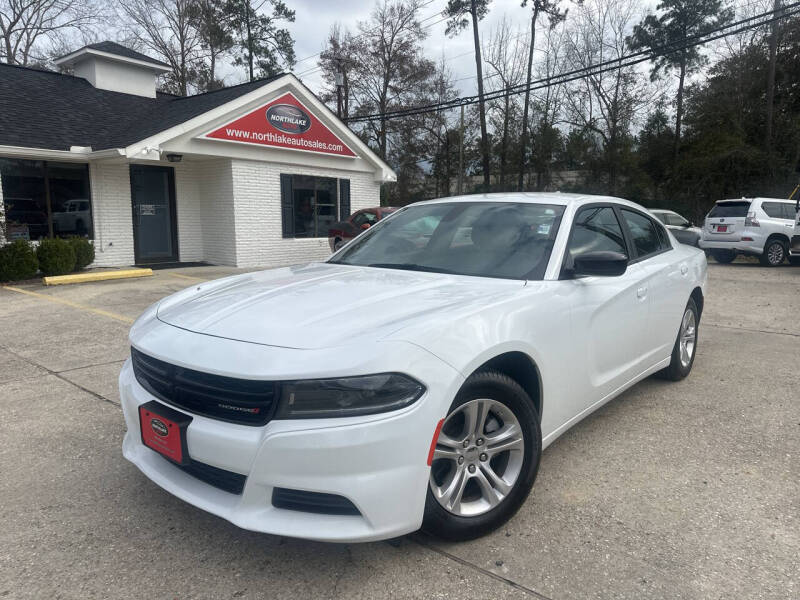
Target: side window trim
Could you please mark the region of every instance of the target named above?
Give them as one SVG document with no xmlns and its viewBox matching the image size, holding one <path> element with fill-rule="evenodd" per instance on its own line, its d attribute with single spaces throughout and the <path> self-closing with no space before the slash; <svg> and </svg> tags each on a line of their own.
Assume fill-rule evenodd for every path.
<svg viewBox="0 0 800 600">
<path fill-rule="evenodd" d="M 667 234 L 664 236 L 666 240 L 667 246 L 659 249 L 659 251 L 640 256 L 627 223 L 622 213 L 623 209 L 629 211 L 647 219 L 651 222 L 656 229 L 656 233 L 661 243 L 663 234 L 658 230 L 659 224 L 656 220 L 640 211 L 635 208 L 623 205 L 615 204 L 613 205 L 627 242 L 629 253 L 629 264 L 635 264 L 674 250 Z"/>
</svg>

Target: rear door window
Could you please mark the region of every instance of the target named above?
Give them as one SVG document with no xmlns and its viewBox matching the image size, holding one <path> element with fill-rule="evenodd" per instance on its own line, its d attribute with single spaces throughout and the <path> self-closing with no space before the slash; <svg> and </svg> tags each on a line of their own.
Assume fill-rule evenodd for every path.
<svg viewBox="0 0 800 600">
<path fill-rule="evenodd" d="M 764 202 L 761 207 L 764 212 L 770 217 L 780 219 L 786 218 L 783 208 L 783 203 L 775 202 Z"/>
<path fill-rule="evenodd" d="M 665 248 L 664 236 L 660 235 L 658 227 L 654 221 L 640 213 L 625 209 L 621 209 L 622 215 L 626 223 L 632 239 L 637 254 L 637 258 L 644 258 L 656 254 Z"/>
<path fill-rule="evenodd" d="M 688 225 L 688 221 L 680 215 L 673 213 L 667 213 L 667 219 L 666 224 L 674 226 L 684 226 Z"/>
<path fill-rule="evenodd" d="M 719 203 L 714 206 L 708 216 L 710 218 L 729 217 L 727 218 L 738 217 L 746 217 L 750 207 L 750 201 L 742 201 L 740 202 L 731 202 Z"/>
</svg>

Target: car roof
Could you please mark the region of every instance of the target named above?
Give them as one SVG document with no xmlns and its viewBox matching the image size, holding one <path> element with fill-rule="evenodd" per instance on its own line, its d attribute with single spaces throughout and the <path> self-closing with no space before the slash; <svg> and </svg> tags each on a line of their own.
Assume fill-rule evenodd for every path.
<svg viewBox="0 0 800 600">
<path fill-rule="evenodd" d="M 720 200 L 716 201 L 716 204 L 734 203 L 748 202 L 751 203 L 756 201 L 761 202 L 765 201 L 772 202 L 791 203 L 795 203 L 797 200 L 791 200 L 784 198 L 753 197 L 751 198 L 743 197 L 736 199 L 728 199 Z"/>
<path fill-rule="evenodd" d="M 586 194 L 581 194 L 554 192 L 498 192 L 500 193 L 477 194 L 447 197 L 414 203 L 418 205 L 427 204 L 464 202 L 505 202 L 558 205 L 567 207 L 595 203 L 615 203 L 631 207 L 647 213 L 647 209 L 640 205 L 630 201 L 616 197 Z"/>
<path fill-rule="evenodd" d="M 648 209 L 653 213 L 663 213 L 680 214 L 675 211 L 668 209 Z"/>
</svg>

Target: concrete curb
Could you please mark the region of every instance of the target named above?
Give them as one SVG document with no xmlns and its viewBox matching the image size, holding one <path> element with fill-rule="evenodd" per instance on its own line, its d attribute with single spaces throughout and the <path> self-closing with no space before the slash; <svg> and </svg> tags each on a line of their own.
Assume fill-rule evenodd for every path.
<svg viewBox="0 0 800 600">
<path fill-rule="evenodd" d="M 46 286 L 61 285 L 109 280 L 145 277 L 154 275 L 150 268 L 143 269 L 133 269 L 72 274 L 68 275 L 43 277 L 41 282 Z"/>
</svg>

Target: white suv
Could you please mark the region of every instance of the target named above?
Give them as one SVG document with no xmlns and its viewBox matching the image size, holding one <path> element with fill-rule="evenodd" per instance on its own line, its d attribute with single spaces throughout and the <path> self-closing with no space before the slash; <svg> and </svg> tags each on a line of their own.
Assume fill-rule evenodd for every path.
<svg viewBox="0 0 800 600">
<path fill-rule="evenodd" d="M 731 263 L 738 254 L 758 256 L 764 266 L 779 266 L 789 255 L 790 241 L 793 233 L 796 214 L 795 202 L 783 199 L 757 198 L 751 199 L 743 198 L 739 200 L 719 200 L 706 217 L 700 242 L 700 247 L 706 250 L 720 263 Z"/>
</svg>

